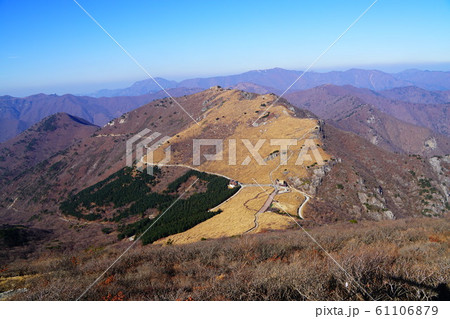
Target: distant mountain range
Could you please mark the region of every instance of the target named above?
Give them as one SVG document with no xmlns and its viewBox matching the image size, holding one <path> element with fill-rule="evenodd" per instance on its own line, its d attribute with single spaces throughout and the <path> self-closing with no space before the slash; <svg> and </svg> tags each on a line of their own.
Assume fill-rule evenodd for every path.
<svg viewBox="0 0 450 319">
<path fill-rule="evenodd" d="M 323 85 L 315 88 L 295 92 L 286 95 L 286 99 L 299 108 L 306 109 L 343 130 L 352 132 L 364 138 L 372 143 L 392 152 L 426 155 L 444 155 L 450 153 L 450 140 L 448 136 L 449 126 L 446 114 L 448 106 L 436 104 L 418 104 L 389 99 L 374 91 L 346 86 Z"/>
<path fill-rule="evenodd" d="M 450 72 L 434 71 L 425 71 L 412 69 L 397 73 L 388 73 L 376 70 L 351 69 L 346 71 L 334 71 L 321 73 L 317 72 L 306 72 L 292 87 L 289 91 L 308 89 L 325 84 L 342 85 L 350 85 L 360 88 L 365 88 L 378 91 L 402 87 L 413 86 L 427 90 L 450 90 Z M 250 83 L 267 88 L 274 93 L 281 93 L 289 87 L 302 73 L 302 71 L 287 70 L 280 68 L 274 68 L 272 69 L 251 71 L 235 75 L 188 79 L 180 82 L 171 81 L 160 78 L 155 78 L 165 89 L 177 88 L 200 88 L 205 89 L 218 85 L 224 87 L 233 87 L 241 83 Z M 114 96 L 133 96 L 156 92 L 162 89 L 151 79 L 146 79 L 135 83 L 128 88 L 112 90 L 101 90 L 89 95 L 96 97 L 105 96 L 109 97 Z"/>
<path fill-rule="evenodd" d="M 297 107 L 309 110 L 318 116 L 325 119 L 332 119 L 340 113 L 344 113 L 352 111 L 355 105 L 370 104 L 379 110 L 400 120 L 412 124 L 428 128 L 434 132 L 449 136 L 450 134 L 450 124 L 448 120 L 448 110 L 450 105 L 449 92 L 439 92 L 425 91 L 421 89 L 411 87 L 381 91 L 375 91 L 347 86 L 323 85 L 312 89 L 296 91 L 286 94 L 284 97 Z M 440 104 L 428 104 L 423 102 L 445 102 Z M 407 102 L 412 100 L 419 102 L 417 103 Z M 349 97 L 354 98 L 349 103 Z M 354 102 L 356 98 L 359 102 Z"/>
<path fill-rule="evenodd" d="M 435 133 L 448 136 L 450 132 L 447 112 L 450 101 L 450 72 L 410 70 L 391 74 L 375 70 L 352 69 L 347 71 L 336 71 L 323 73 L 309 72 L 296 82 L 284 96 L 294 105 L 311 111 L 320 117 L 330 119 L 329 115 L 335 111 L 340 111 L 338 105 L 331 100 L 349 96 L 355 96 L 364 103 L 375 106 L 378 110 L 401 121 L 426 128 Z M 156 99 L 167 97 L 167 95 L 152 79 L 137 82 L 128 88 L 113 90 L 101 90 L 89 96 L 78 96 L 67 94 L 63 96 L 39 94 L 23 98 L 4 96 L 0 97 L 0 142 L 10 139 L 47 116 L 60 112 L 64 112 L 85 119 L 93 124 L 101 126 L 127 112 Z M 177 97 L 193 94 L 214 86 L 236 89 L 259 94 L 273 93 L 281 95 L 303 72 L 275 68 L 275 69 L 252 71 L 236 75 L 184 80 L 180 82 L 170 81 L 160 78 L 155 79 L 173 96 Z"/>
<path fill-rule="evenodd" d="M 135 82 L 132 86 L 122 89 L 112 89 L 114 90 L 107 89 L 103 89 L 96 92 L 88 95 L 94 97 L 104 97 L 127 96 L 135 96 L 159 92 L 157 91 L 161 91 L 161 87 L 156 84 L 152 79 Z M 177 87 L 177 81 L 172 81 L 166 80 L 162 78 L 154 78 L 164 89 L 169 89 Z"/>
<path fill-rule="evenodd" d="M 117 117 L 129 111 L 156 99 L 163 98 L 167 96 L 164 92 L 160 92 L 141 95 L 140 96 L 106 97 L 97 98 L 85 96 L 77 96 L 69 94 L 60 96 L 54 95 L 38 94 L 23 98 L 19 98 L 10 96 L 0 96 L 0 142 L 5 141 L 15 136 L 46 117 L 59 112 L 64 112 L 84 119 L 96 125 L 102 126 L 112 119 Z M 181 96 L 198 92 L 201 89 L 182 89 L 178 88 L 169 90 L 171 95 L 176 96 Z"/>
</svg>

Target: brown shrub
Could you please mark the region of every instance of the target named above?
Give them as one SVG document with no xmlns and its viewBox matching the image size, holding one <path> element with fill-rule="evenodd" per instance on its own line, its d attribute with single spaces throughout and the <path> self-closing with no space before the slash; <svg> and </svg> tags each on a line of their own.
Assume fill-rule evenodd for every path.
<svg viewBox="0 0 450 319">
<path fill-rule="evenodd" d="M 449 219 L 412 219 L 395 221 L 365 222 L 350 225 L 342 224 L 313 228 L 307 231 L 322 246 L 324 251 L 301 230 L 292 230 L 205 241 L 181 246 L 136 246 L 122 257 L 97 284 L 93 286 L 83 298 L 90 300 L 348 300 L 432 300 L 448 298 L 448 284 L 450 280 L 448 252 Z M 126 246 L 122 243 L 98 252 L 77 253 L 76 264 L 71 257 L 53 255 L 45 259 L 37 259 L 30 262 L 17 261 L 9 265 L 8 276 L 20 273 L 41 274 L 27 281 L 28 292 L 13 297 L 22 300 L 74 300 L 122 253 Z"/>
</svg>

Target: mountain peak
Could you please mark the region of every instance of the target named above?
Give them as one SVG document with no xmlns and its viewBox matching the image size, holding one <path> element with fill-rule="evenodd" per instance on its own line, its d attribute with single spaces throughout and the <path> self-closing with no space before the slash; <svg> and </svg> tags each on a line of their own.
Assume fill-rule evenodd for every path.
<svg viewBox="0 0 450 319">
<path fill-rule="evenodd" d="M 45 118 L 29 129 L 34 130 L 40 132 L 48 132 L 63 128 L 67 129 L 70 126 L 74 127 L 91 126 L 95 128 L 99 127 L 95 125 L 86 120 L 79 117 L 74 116 L 64 112 L 59 112 Z"/>
</svg>

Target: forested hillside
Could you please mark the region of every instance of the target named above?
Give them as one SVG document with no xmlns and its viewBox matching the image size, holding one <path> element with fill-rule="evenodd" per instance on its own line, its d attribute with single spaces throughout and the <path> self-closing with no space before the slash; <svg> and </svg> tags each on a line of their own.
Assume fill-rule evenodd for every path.
<svg viewBox="0 0 450 319">
<path fill-rule="evenodd" d="M 142 239 L 143 243 L 147 244 L 164 237 L 187 230 L 220 212 L 210 212 L 209 210 L 224 201 L 235 193 L 240 188 L 227 189 L 228 180 L 222 177 L 191 170 L 169 183 L 163 191 L 153 190 L 160 183 L 161 171 L 158 167 L 154 167 L 153 175 L 126 167 L 102 181 L 75 194 L 61 204 L 60 209 L 63 214 L 90 221 L 101 220 L 111 227 L 105 227 L 105 232 L 111 231 L 117 226 L 119 239 L 143 234 Z M 153 224 L 152 229 L 144 234 L 145 230 Z"/>
</svg>

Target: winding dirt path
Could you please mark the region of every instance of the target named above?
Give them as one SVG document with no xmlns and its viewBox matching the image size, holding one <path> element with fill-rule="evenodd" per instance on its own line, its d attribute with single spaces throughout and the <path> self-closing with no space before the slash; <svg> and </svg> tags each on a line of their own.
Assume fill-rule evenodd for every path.
<svg viewBox="0 0 450 319">
<path fill-rule="evenodd" d="M 216 209 L 216 208 L 230 200 L 240 192 L 243 188 L 248 187 L 273 187 L 274 191 L 269 195 L 266 201 L 263 205 L 254 216 L 254 226 L 248 230 L 243 233 L 244 234 L 251 232 L 258 228 L 259 226 L 258 218 L 260 214 L 265 212 L 269 208 L 279 191 L 278 185 L 275 184 L 273 180 L 272 173 L 279 169 L 281 165 L 281 160 L 280 164 L 271 171 L 269 173 L 269 178 L 272 184 L 244 184 L 238 183 L 241 187 L 239 191 L 229 198 L 215 207 L 209 210 L 212 211 Z M 144 157 L 143 156 L 139 162 L 149 165 L 161 166 L 174 167 L 182 167 L 201 172 L 214 175 L 219 176 L 226 178 L 230 180 L 234 180 L 236 179 L 222 174 L 205 171 L 201 171 L 195 168 L 188 165 L 182 164 L 157 164 L 145 162 L 143 161 Z M 302 194 L 305 198 L 305 199 L 298 209 L 298 217 L 304 220 L 303 214 L 303 210 L 305 206 L 311 197 L 304 192 L 299 190 L 292 187 L 288 187 Z M 289 154 L 287 159 L 288 161 L 293 154 L 293 151 L 290 151 L 288 147 L 288 152 Z M 251 199 L 245 202 L 246 203 L 258 197 L 261 193 L 258 194 L 258 195 Z M 306 133 L 300 138 L 297 140 L 301 140 L 310 132 Z"/>
<path fill-rule="evenodd" d="M 303 194 L 304 197 L 305 195 L 305 199 L 301 205 L 300 207 L 299 205 L 298 212 L 298 217 L 302 219 L 304 219 L 303 212 L 303 210 L 305 206 L 310 199 L 311 197 L 305 193 L 298 191 Z"/>
<path fill-rule="evenodd" d="M 278 192 L 278 191 L 276 188 L 269 196 L 264 204 L 258 211 L 255 215 L 254 218 L 254 226 L 250 229 L 248 230 L 243 233 L 244 234 L 248 233 L 258 228 L 259 227 L 258 218 L 259 214 L 264 213 L 270 206 L 274 198 Z"/>
</svg>

